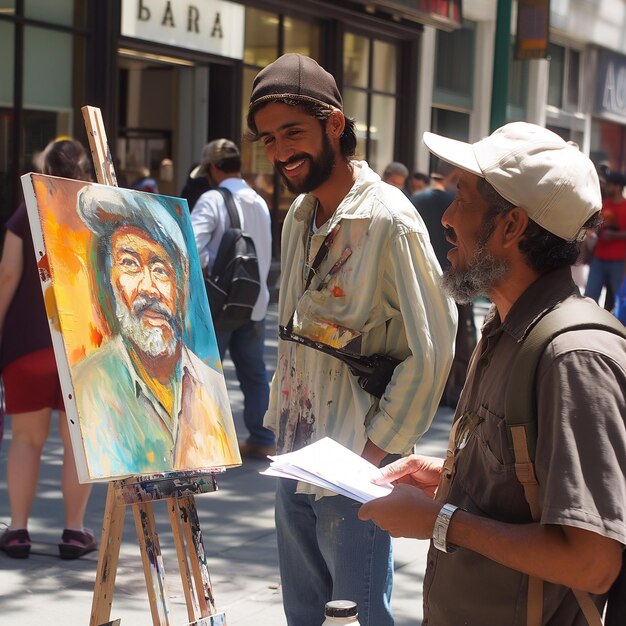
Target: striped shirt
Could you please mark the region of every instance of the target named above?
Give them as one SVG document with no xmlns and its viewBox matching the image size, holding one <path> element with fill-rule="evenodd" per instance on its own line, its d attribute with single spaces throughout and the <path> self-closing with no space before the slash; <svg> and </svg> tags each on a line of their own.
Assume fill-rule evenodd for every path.
<svg viewBox="0 0 626 626">
<path fill-rule="evenodd" d="M 283 227 L 279 311 L 279 324 L 286 327 L 297 306 L 297 320 L 311 338 L 321 340 L 344 335 L 360 337 L 362 355 L 385 354 L 401 360 L 381 400 L 363 391 L 347 365 L 332 356 L 292 342 L 279 340 L 277 368 L 271 384 L 270 402 L 264 425 L 276 433 L 278 453 L 293 451 L 328 436 L 361 455 L 368 438 L 387 453 L 407 454 L 429 427 L 441 397 L 453 357 L 457 313 L 452 301 L 440 292 L 441 269 L 432 250 L 426 228 L 410 201 L 400 190 L 385 183 L 363 162 L 355 162 L 358 178 L 331 218 L 314 233 L 310 230 L 316 199 L 312 194 L 298 196 L 290 208 Z M 306 293 L 304 276 L 328 233 L 340 223 L 328 253 L 318 269 Z M 309 485 L 299 484 L 299 493 L 330 494 Z"/>
</svg>

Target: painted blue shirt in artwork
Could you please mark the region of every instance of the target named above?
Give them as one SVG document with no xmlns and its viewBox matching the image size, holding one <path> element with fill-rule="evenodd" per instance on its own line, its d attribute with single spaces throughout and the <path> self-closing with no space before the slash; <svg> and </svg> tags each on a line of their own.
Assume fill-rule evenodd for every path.
<svg viewBox="0 0 626 626">
<path fill-rule="evenodd" d="M 163 407 L 135 369 L 122 336 L 117 336 L 79 363 L 74 369 L 73 379 L 80 424 L 90 477 L 94 479 L 126 475 L 140 475 L 176 470 L 191 470 L 238 464 L 240 460 L 224 379 L 220 374 L 208 366 L 184 346 L 178 369 L 173 385 L 174 398 L 172 415 Z"/>
</svg>

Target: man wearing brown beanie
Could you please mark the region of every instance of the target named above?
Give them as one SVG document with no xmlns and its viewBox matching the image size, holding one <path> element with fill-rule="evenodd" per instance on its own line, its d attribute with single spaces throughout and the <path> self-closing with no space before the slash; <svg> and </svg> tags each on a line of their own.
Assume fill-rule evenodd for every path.
<svg viewBox="0 0 626 626">
<path fill-rule="evenodd" d="M 442 295 L 439 283 L 441 273 L 424 224 L 402 191 L 383 182 L 365 161 L 354 160 L 356 141 L 354 121 L 344 116 L 342 99 L 333 76 L 308 57 L 288 53 L 261 71 L 254 80 L 248 117 L 252 139 L 262 142 L 267 156 L 291 192 L 300 194 L 290 208 L 283 227 L 279 313 L 280 336 L 277 369 L 270 389 L 270 402 L 264 425 L 275 432 L 278 453 L 290 452 L 328 436 L 380 467 L 398 455 L 407 455 L 432 422 L 452 360 L 456 318 L 452 302 Z M 336 598 L 356 601 L 361 626 L 393 626 L 390 602 L 393 568 L 390 536 L 371 523 L 358 521 L 356 501 L 288 479 L 279 479 L 276 497 L 276 521 L 284 606 L 289 626 L 320 626 L 326 602 Z M 368 376 L 356 376 L 345 361 L 348 354 L 353 362 L 376 363 Z"/>
</svg>

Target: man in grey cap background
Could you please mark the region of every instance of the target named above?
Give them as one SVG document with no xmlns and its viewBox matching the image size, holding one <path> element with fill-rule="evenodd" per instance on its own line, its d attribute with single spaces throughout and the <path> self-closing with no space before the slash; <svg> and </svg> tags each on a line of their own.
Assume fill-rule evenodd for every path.
<svg viewBox="0 0 626 626">
<path fill-rule="evenodd" d="M 94 235 L 92 246 L 92 289 L 99 316 L 105 323 L 111 337 L 76 365 L 72 375 L 90 477 L 97 478 L 205 468 L 240 463 L 235 434 L 223 376 L 207 365 L 183 343 L 183 334 L 189 323 L 187 314 L 190 264 L 184 236 L 176 220 L 155 196 L 115 188 L 88 185 L 78 193 L 78 214 Z"/>
<path fill-rule="evenodd" d="M 201 164 L 190 173 L 191 178 L 206 176 L 213 188 L 200 196 L 191 214 L 191 221 L 202 267 L 210 275 L 224 233 L 231 225 L 223 196 L 215 188 L 221 187 L 231 194 L 239 215 L 242 228 L 253 240 L 258 260 L 261 289 L 249 321 L 233 331 L 215 330 L 220 353 L 222 360 L 228 350 L 232 359 L 244 398 L 243 420 L 249 434 L 247 440 L 239 445 L 242 457 L 264 459 L 275 453 L 275 438 L 272 432 L 263 426 L 263 418 L 268 405 L 269 383 L 264 359 L 265 319 L 269 302 L 269 293 L 267 281 L 271 260 L 271 219 L 266 202 L 241 178 L 241 159 L 238 147 L 230 140 L 222 138 L 210 142 L 203 148 Z"/>
<path fill-rule="evenodd" d="M 431 423 L 451 364 L 455 332 L 454 304 L 440 292 L 440 270 L 423 223 L 403 191 L 383 182 L 365 161 L 354 160 L 356 138 L 354 121 L 344 115 L 342 99 L 333 77 L 309 57 L 289 53 L 263 69 L 254 80 L 248 116 L 252 139 L 261 142 L 268 158 L 292 193 L 299 194 L 287 214 L 282 231 L 278 361 L 270 392 L 270 404 L 264 423 L 276 433 L 278 453 L 290 452 L 328 436 L 380 467 L 393 455 L 408 454 Z M 358 504 L 348 498 L 288 479 L 278 479 L 276 499 L 276 523 L 284 608 L 289 626 L 318 626 L 323 619 L 325 602 L 338 598 L 356 601 L 361 626 L 392 626 L 394 622 L 390 607 L 393 567 L 390 537 L 371 523 L 357 520 Z M 346 349 L 357 356 L 386 355 L 399 361 L 380 398 L 364 390 L 343 360 L 309 346 L 319 344 Z M 308 346 L 289 340 L 295 335 L 308 339 Z"/>
<path fill-rule="evenodd" d="M 381 177 L 383 181 L 400 189 L 404 190 L 409 173 L 408 168 L 401 162 L 394 161 L 388 164 L 383 171 Z"/>
<path fill-rule="evenodd" d="M 461 304 L 481 294 L 493 300 L 456 412 L 448 460 L 413 455 L 381 470 L 380 482 L 399 481 L 390 496 L 364 504 L 359 515 L 398 536 L 432 539 L 424 582 L 424 624 L 486 626 L 548 624 L 563 626 L 599 624 L 607 591 L 619 573 L 626 536 L 626 339 L 602 329 L 577 329 L 553 337 L 538 363 L 534 382 L 537 428 L 534 468 L 538 485 L 534 516 L 518 478 L 516 458 L 508 438 L 505 392 L 511 384 L 511 366 L 526 335 L 545 314 L 557 308 L 583 322 L 581 310 L 571 311 L 581 297 L 569 271 L 587 230 L 598 225 L 601 200 L 599 183 L 594 164 L 579 150 L 545 128 L 522 122 L 507 124 L 473 146 L 425 132 L 424 141 L 434 155 L 462 169 L 455 199 L 441 219 L 452 247 L 444 280 L 447 291 Z M 587 622 L 582 612 L 586 601 L 596 620 Z"/>
</svg>

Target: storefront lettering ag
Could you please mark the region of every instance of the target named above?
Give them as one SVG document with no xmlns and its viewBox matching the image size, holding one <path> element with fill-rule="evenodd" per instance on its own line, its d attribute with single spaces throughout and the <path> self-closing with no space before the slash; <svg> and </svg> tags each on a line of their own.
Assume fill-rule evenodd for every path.
<svg viewBox="0 0 626 626">
<path fill-rule="evenodd" d="M 602 107 L 605 111 L 621 115 L 626 116 L 626 66 L 622 65 L 616 69 L 614 62 L 609 62 L 606 71 L 602 103 Z"/>
</svg>

